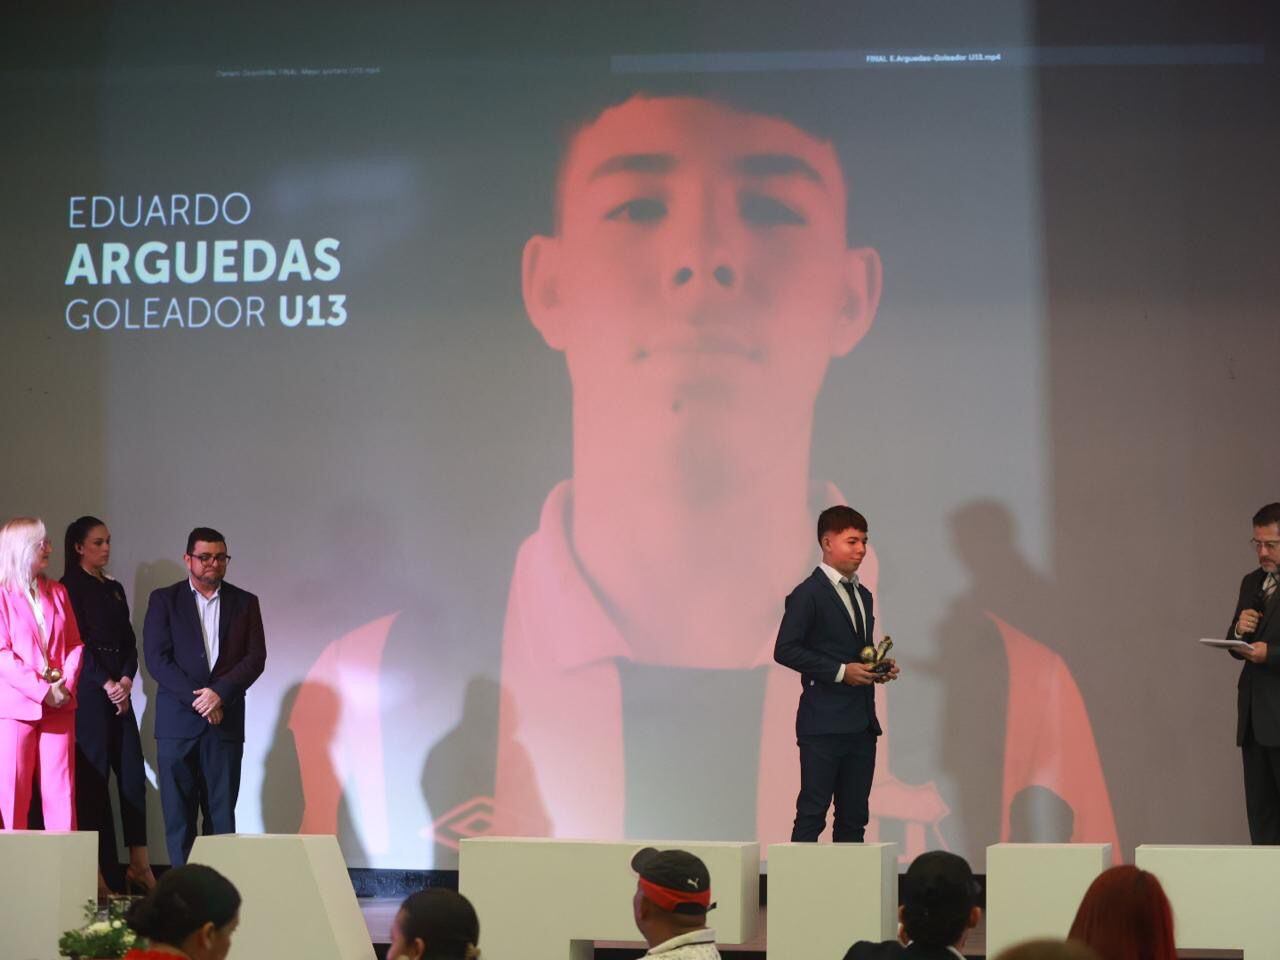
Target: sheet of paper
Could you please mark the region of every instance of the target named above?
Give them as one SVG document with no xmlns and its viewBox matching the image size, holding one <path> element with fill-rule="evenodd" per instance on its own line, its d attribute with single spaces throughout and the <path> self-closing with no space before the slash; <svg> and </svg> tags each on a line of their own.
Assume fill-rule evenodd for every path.
<svg viewBox="0 0 1280 960">
<path fill-rule="evenodd" d="M 1246 640 L 1211 638 L 1202 638 L 1199 642 L 1206 646 L 1221 649 L 1244 649 L 1250 647 L 1250 641 Z"/>
</svg>

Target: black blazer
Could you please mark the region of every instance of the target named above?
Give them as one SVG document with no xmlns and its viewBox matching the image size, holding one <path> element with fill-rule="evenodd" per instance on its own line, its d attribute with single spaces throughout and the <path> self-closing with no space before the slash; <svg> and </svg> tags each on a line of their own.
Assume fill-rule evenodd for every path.
<svg viewBox="0 0 1280 960">
<path fill-rule="evenodd" d="M 1262 665 L 1245 661 L 1238 680 L 1237 721 L 1236 745 L 1243 745 L 1246 731 L 1251 724 L 1255 741 L 1264 746 L 1280 748 L 1280 614 L 1276 611 L 1280 603 L 1280 588 L 1274 593 L 1254 634 L 1244 636 L 1251 642 L 1260 641 L 1268 643 L 1267 659 Z M 1242 578 L 1238 602 L 1227 632 L 1227 638 L 1234 638 L 1234 627 L 1242 610 L 1254 607 L 1267 573 L 1259 568 Z M 1233 652 L 1236 659 L 1244 659 Z"/>
<path fill-rule="evenodd" d="M 76 565 L 61 578 L 62 584 L 66 587 L 85 647 L 80 680 L 81 689 L 88 685 L 100 690 L 108 680 L 119 681 L 125 676 L 133 677 L 137 674 L 138 660 L 137 643 L 123 586 L 110 577 L 100 581 Z"/>
<path fill-rule="evenodd" d="M 152 592 L 144 622 L 143 641 L 146 666 L 157 684 L 155 735 L 158 739 L 180 739 L 198 737 L 209 725 L 192 707 L 195 689 L 210 687 L 223 699 L 223 722 L 215 728 L 223 740 L 244 741 L 244 693 L 265 669 L 265 641 L 258 597 L 225 582 L 221 586 L 218 661 L 210 667 L 204 644 L 199 615 L 188 579 Z"/>
<path fill-rule="evenodd" d="M 959 960 L 949 947 L 930 946 L 914 942 L 904 947 L 897 939 L 880 942 L 860 941 L 849 948 L 843 960 Z"/>
<path fill-rule="evenodd" d="M 820 567 L 786 597 L 784 613 L 775 645 L 774 657 L 777 662 L 801 673 L 802 690 L 796 720 L 797 736 L 871 732 L 877 736 L 882 732 L 875 714 L 874 685 L 853 686 L 834 680 L 841 666 L 859 659 L 863 644 L 855 635 L 853 623 L 837 590 Z M 872 595 L 865 587 L 858 587 L 866 617 L 867 644 L 875 634 Z"/>
</svg>

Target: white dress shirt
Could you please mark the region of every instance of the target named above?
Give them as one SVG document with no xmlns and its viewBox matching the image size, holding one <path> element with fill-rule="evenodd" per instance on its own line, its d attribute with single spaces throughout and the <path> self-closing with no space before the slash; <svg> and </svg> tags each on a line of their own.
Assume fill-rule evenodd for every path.
<svg viewBox="0 0 1280 960">
<path fill-rule="evenodd" d="M 212 670 L 217 661 L 219 653 L 220 601 L 220 587 L 211 597 L 206 598 L 192 585 L 192 591 L 196 604 L 210 670 Z"/>
<path fill-rule="evenodd" d="M 834 568 L 824 563 L 820 563 L 819 567 L 832 583 L 833 586 L 844 605 L 851 621 L 856 624 L 859 618 L 854 615 L 850 593 L 841 583 L 846 579 L 844 575 Z M 856 588 L 858 584 L 856 572 L 847 579 L 856 586 L 853 592 L 864 629 L 867 622 L 865 609 L 860 597 L 860 593 Z M 846 667 L 843 663 L 839 668 L 835 677 L 835 683 L 843 682 Z"/>
<path fill-rule="evenodd" d="M 44 606 L 39 594 L 38 582 L 33 581 L 29 589 L 24 592 L 31 609 L 39 631 L 39 648 L 44 661 L 43 668 L 47 669 L 50 665 L 48 661 L 48 652 L 50 641 L 50 631 L 44 611 Z"/>
</svg>

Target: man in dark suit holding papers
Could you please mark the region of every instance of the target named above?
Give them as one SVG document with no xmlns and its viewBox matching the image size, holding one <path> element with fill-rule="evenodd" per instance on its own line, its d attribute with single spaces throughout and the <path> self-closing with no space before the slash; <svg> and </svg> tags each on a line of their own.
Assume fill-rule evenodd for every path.
<svg viewBox="0 0 1280 960">
<path fill-rule="evenodd" d="M 1232 656 L 1246 661 L 1239 676 L 1237 742 L 1242 750 L 1246 804 L 1251 841 L 1260 845 L 1280 845 L 1280 614 L 1275 613 L 1280 593 L 1276 586 L 1280 573 L 1280 501 L 1263 506 L 1254 516 L 1252 542 L 1260 566 L 1243 578 L 1228 637 L 1250 641 L 1248 649 L 1230 650 Z"/>
<path fill-rule="evenodd" d="M 825 826 L 827 810 L 835 800 L 833 839 L 837 842 L 862 842 L 869 817 L 868 801 L 875 763 L 876 739 L 882 732 L 876 716 L 873 684 L 895 679 L 899 670 L 890 660 L 888 672 L 877 673 L 859 659 L 861 650 L 873 641 L 874 619 L 872 594 L 858 582 L 857 571 L 867 551 L 867 520 L 849 506 L 833 506 L 820 513 L 816 532 L 822 551 L 822 564 L 788 596 L 774 651 L 775 661 L 802 674 L 802 690 L 795 725 L 800 752 L 801 782 L 791 840 L 798 842 L 816 842 Z"/>
</svg>

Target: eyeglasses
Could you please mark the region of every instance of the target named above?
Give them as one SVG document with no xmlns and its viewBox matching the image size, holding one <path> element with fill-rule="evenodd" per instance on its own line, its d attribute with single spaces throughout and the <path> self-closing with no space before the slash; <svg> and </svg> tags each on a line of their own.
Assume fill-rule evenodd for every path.
<svg viewBox="0 0 1280 960">
<path fill-rule="evenodd" d="M 231 558 L 229 554 L 222 553 L 218 554 L 214 554 L 202 553 L 204 554 L 190 555 L 191 558 L 206 566 L 213 564 L 219 565 L 226 564 Z"/>
<path fill-rule="evenodd" d="M 1280 548 L 1280 540 L 1259 540 L 1255 538 L 1249 541 L 1255 550 L 1261 549 L 1265 549 L 1270 552 Z"/>
</svg>

